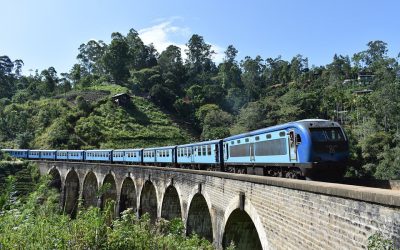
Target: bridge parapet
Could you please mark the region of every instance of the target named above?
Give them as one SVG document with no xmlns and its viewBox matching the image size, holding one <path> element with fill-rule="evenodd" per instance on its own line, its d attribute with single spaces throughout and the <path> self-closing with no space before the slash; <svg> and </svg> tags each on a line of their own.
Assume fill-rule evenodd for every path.
<svg viewBox="0 0 400 250">
<path fill-rule="evenodd" d="M 57 170 L 61 177 L 63 202 L 66 212 L 73 211 L 78 196 L 92 201 L 87 205 L 102 205 L 105 199 L 115 199 L 117 203 L 116 212 L 131 206 L 139 215 L 148 212 L 153 219 L 161 217 L 169 219 L 178 216 L 184 221 L 188 233 L 195 232 L 212 241 L 217 248 L 227 247 L 232 239 L 240 249 L 313 249 L 317 248 L 332 249 L 359 249 L 366 248 L 369 236 L 378 231 L 394 240 L 396 248 L 400 248 L 400 192 L 397 191 L 337 184 L 214 172 L 128 165 L 38 161 L 42 175 Z M 110 193 L 101 197 L 92 197 L 91 193 L 95 192 L 105 181 L 109 183 L 114 181 L 115 185 Z M 77 179 L 72 176 L 78 176 L 78 184 Z"/>
</svg>

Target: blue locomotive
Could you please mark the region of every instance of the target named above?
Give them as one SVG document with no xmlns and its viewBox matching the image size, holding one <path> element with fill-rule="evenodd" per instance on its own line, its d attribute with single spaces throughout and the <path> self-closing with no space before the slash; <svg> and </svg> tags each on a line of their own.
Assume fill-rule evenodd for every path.
<svg viewBox="0 0 400 250">
<path fill-rule="evenodd" d="M 217 140 L 198 142 L 189 144 L 139 149 L 97 150 L 41 150 L 5 149 L 1 150 L 17 158 L 53 160 L 103 162 L 144 165 L 166 166 L 207 170 L 216 170 L 228 172 L 262 175 L 291 178 L 326 179 L 335 179 L 343 176 L 349 155 L 349 149 L 348 140 L 341 126 L 333 121 L 317 119 L 308 119 L 269 127 Z"/>
</svg>

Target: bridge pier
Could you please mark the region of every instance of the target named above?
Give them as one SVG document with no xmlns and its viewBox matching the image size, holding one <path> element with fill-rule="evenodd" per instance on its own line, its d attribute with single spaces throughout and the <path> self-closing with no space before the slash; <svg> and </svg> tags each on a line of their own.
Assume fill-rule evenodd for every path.
<svg viewBox="0 0 400 250">
<path fill-rule="evenodd" d="M 58 162 L 38 161 L 42 175 L 57 170 L 62 180 L 65 199 L 64 206 L 66 212 L 71 213 L 75 211 L 76 195 L 82 197 L 84 206 L 104 206 L 104 200 L 111 199 L 116 200 L 116 214 L 127 208 L 132 208 L 139 215 L 149 212 L 152 221 L 160 217 L 168 219 L 180 216 L 185 224 L 187 234 L 196 233 L 212 242 L 219 249 L 226 248 L 233 240 L 239 249 L 313 249 L 317 248 L 348 249 L 366 249 L 369 236 L 376 232 L 380 232 L 394 242 L 396 248 L 400 248 L 400 192 L 396 191 L 326 183 L 214 172 L 152 167 L 105 164 Z M 111 183 L 111 189 L 99 197 L 96 196 L 103 183 Z"/>
</svg>

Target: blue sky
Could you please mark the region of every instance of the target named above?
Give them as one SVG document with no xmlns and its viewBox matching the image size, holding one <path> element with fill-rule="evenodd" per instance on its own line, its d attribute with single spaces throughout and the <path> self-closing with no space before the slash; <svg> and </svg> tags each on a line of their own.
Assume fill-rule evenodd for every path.
<svg viewBox="0 0 400 250">
<path fill-rule="evenodd" d="M 177 0 L 163 1 L 144 0 L 140 1 L 107 0 L 0 0 L 1 25 L 0 34 L 0 55 L 8 55 L 12 60 L 21 59 L 25 62 L 24 73 L 29 75 L 29 69 L 43 69 L 54 66 L 59 73 L 66 72 L 77 62 L 76 57 L 79 45 L 91 39 L 99 39 L 109 42 L 111 33 L 116 31 L 126 34 L 131 27 L 138 30 L 145 43 L 153 42 L 160 53 L 168 44 L 175 44 L 183 48 L 192 34 L 202 35 L 207 43 L 211 44 L 216 52 L 215 61 L 220 61 L 227 46 L 232 43 L 239 51 L 238 59 L 259 55 L 264 58 L 281 56 L 288 61 L 298 53 L 308 57 L 310 65 L 324 65 L 330 63 L 335 53 L 351 56 L 355 53 L 366 49 L 366 44 L 373 39 L 388 42 L 389 56 L 396 57 L 400 51 L 399 15 L 400 1 L 392 0 L 334 0 L 281 0 L 277 1 L 263 0 L 251 1 L 221 0 L 181 1 Z"/>
</svg>

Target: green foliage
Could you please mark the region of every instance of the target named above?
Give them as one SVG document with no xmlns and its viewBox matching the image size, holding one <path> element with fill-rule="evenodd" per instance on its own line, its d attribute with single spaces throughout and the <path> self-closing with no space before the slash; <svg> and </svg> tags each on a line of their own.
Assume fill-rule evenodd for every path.
<svg viewBox="0 0 400 250">
<path fill-rule="evenodd" d="M 49 178 L 43 178 L 38 184 L 36 190 L 25 199 L 15 195 L 16 178 L 8 177 L 6 188 L 1 190 L 0 195 L 0 248 L 9 249 L 19 248 L 24 249 L 214 249 L 211 243 L 194 235 L 189 237 L 185 237 L 183 222 L 177 219 L 170 221 L 160 220 L 155 225 L 151 223 L 149 215 L 145 214 L 139 220 L 133 211 L 129 209 L 123 212 L 121 217 L 113 220 L 114 208 L 114 201 L 108 202 L 102 211 L 98 208 L 80 209 L 76 218 L 72 220 L 69 216 L 59 213 L 59 193 L 54 189 L 49 189 Z"/>
<path fill-rule="evenodd" d="M 367 245 L 368 250 L 394 250 L 394 244 L 392 240 L 385 238 L 380 232 L 376 232 L 378 233 L 375 233 L 368 238 L 368 247 Z"/>
<path fill-rule="evenodd" d="M 226 137 L 230 135 L 229 126 L 232 124 L 233 120 L 233 116 L 228 113 L 224 111 L 220 110 L 210 110 L 206 115 L 203 122 L 203 129 L 201 137 L 205 140 L 217 139 Z"/>
</svg>

